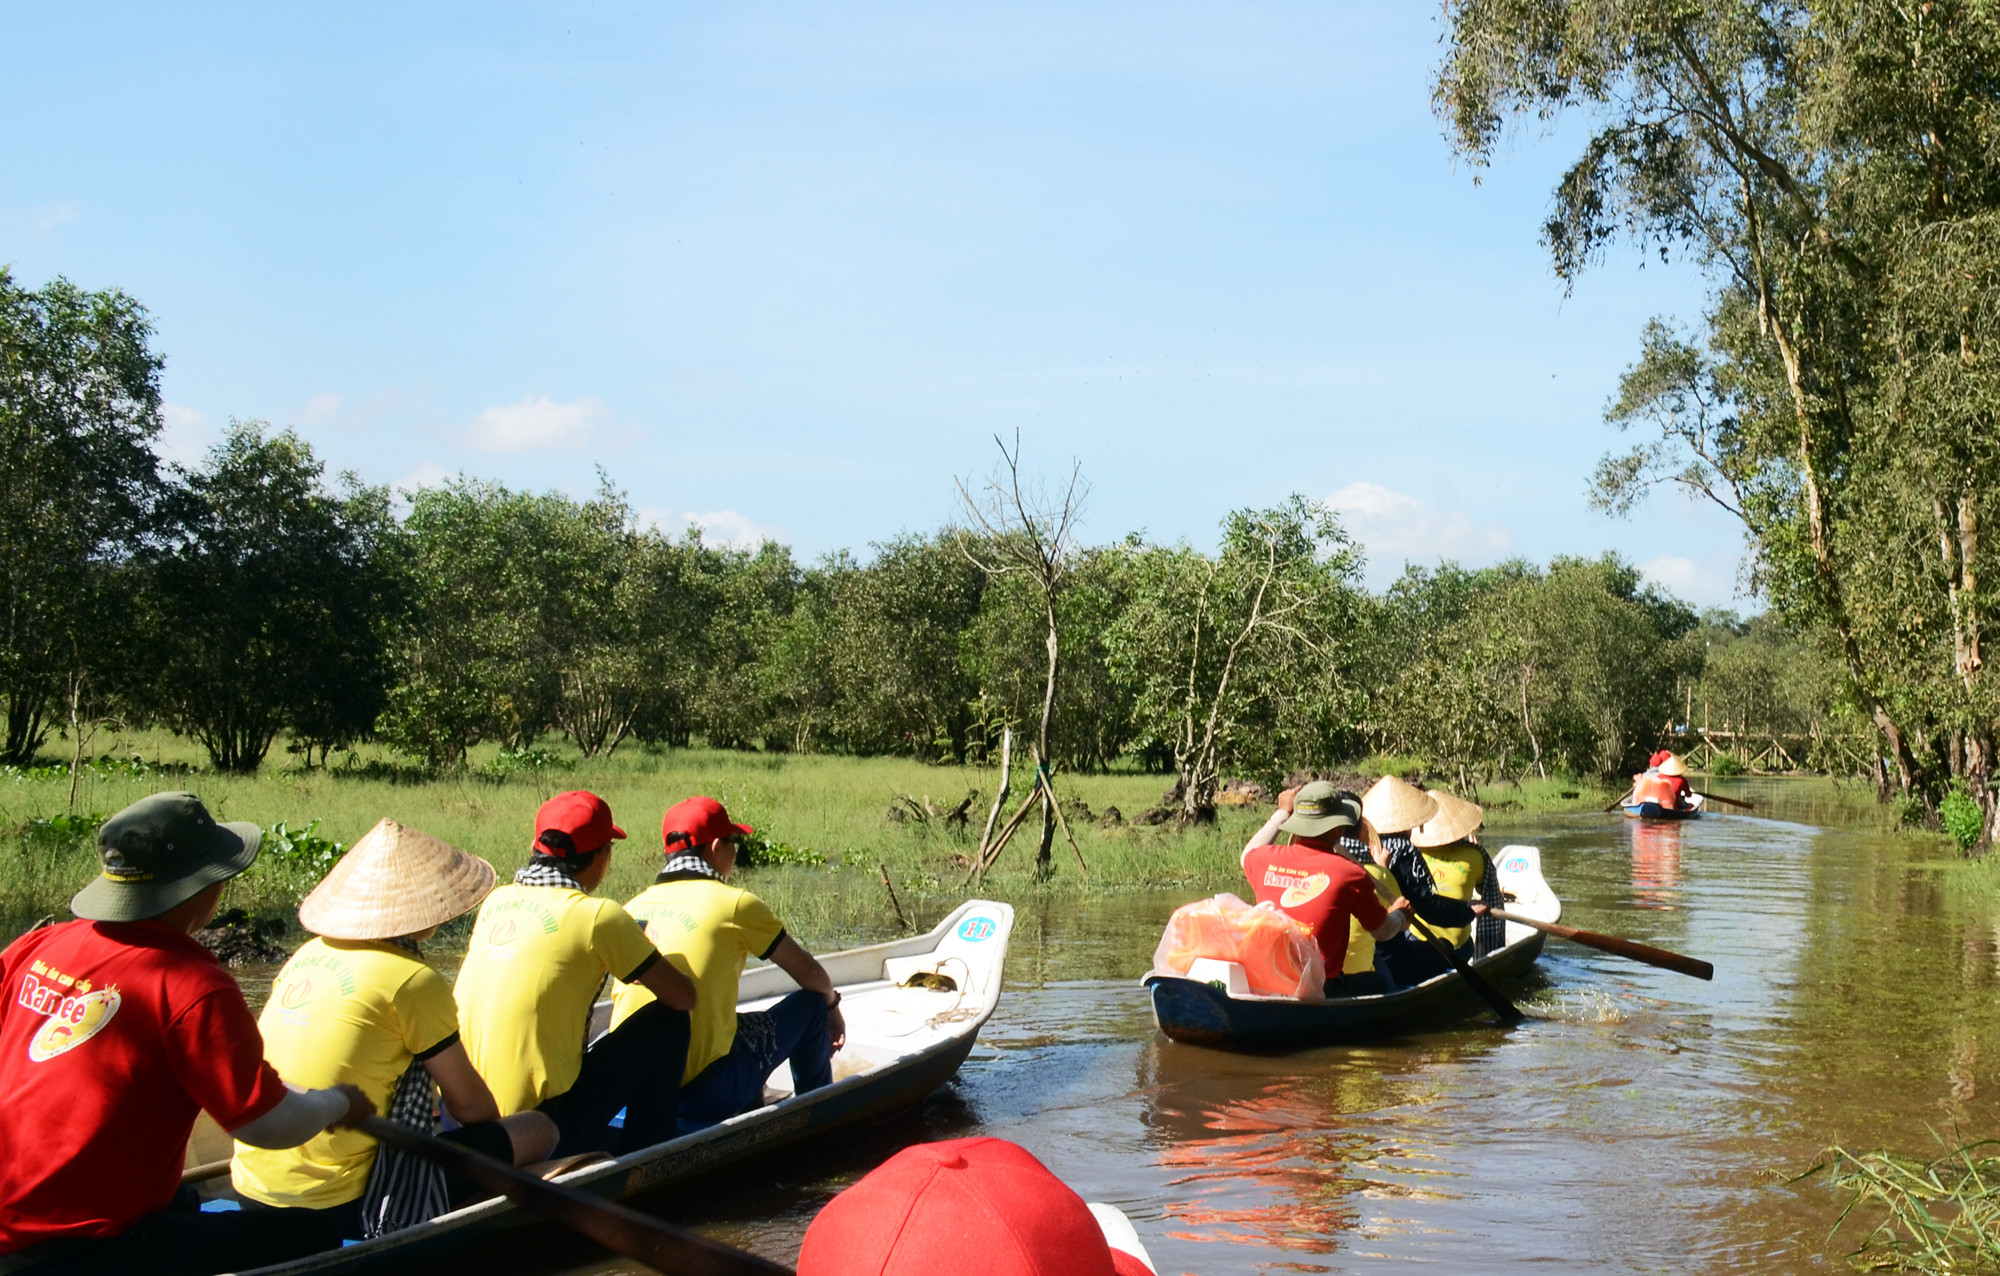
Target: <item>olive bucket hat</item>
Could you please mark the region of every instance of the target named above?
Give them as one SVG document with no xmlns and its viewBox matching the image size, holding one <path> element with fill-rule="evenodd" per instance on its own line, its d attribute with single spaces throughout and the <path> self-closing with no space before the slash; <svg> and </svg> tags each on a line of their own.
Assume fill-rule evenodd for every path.
<svg viewBox="0 0 2000 1276">
<path fill-rule="evenodd" d="M 1351 829 L 1358 825 L 1361 815 L 1358 803 L 1353 796 L 1329 781 L 1315 781 L 1300 788 L 1294 799 L 1293 814 L 1279 827 L 1283 831 L 1297 836 L 1316 837 L 1337 829 Z"/>
<path fill-rule="evenodd" d="M 159 916 L 211 885 L 240 874 L 258 857 L 262 831 L 252 823 L 217 823 L 196 795 L 184 791 L 150 795 L 112 816 L 98 830 L 98 849 L 103 872 L 71 899 L 71 910 L 78 918 L 126 923 Z"/>
</svg>

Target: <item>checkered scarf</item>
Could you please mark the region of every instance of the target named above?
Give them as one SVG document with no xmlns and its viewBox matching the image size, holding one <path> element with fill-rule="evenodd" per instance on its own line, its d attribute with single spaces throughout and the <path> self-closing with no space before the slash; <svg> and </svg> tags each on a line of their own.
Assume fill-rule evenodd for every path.
<svg viewBox="0 0 2000 1276">
<path fill-rule="evenodd" d="M 558 858 L 536 852 L 531 855 L 530 863 L 515 873 L 513 880 L 516 885 L 535 887 L 564 887 L 581 891 L 585 890 L 572 874 L 568 865 Z"/>
<path fill-rule="evenodd" d="M 720 881 L 721 877 L 702 856 L 693 852 L 681 852 L 667 858 L 662 870 L 655 878 L 657 884 L 686 877 L 691 874 Z"/>
</svg>

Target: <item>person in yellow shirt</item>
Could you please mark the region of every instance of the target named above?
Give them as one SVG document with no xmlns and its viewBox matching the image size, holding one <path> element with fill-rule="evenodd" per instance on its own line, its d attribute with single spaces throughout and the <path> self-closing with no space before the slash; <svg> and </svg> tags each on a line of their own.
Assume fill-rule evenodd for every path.
<svg viewBox="0 0 2000 1276">
<path fill-rule="evenodd" d="M 666 862 L 655 883 L 628 903 L 628 912 L 646 924 L 646 936 L 675 968 L 686 970 L 699 990 L 680 1097 L 680 1129 L 686 1133 L 763 1105 L 763 1084 L 780 1062 L 789 1061 L 798 1095 L 831 1084 L 831 1055 L 845 1043 L 846 1029 L 839 1007 L 840 996 L 824 968 L 788 934 L 772 911 L 754 894 L 728 884 L 743 840 L 753 832 L 750 826 L 731 822 L 723 805 L 711 797 L 693 797 L 668 810 L 661 825 Z M 773 961 L 801 987 L 766 1011 L 738 1014 L 738 980 L 749 956 Z M 652 993 L 625 980 L 614 993 L 613 1026 L 644 1013 Z"/>
<path fill-rule="evenodd" d="M 1483 808 L 1442 790 L 1428 790 L 1438 810 L 1409 834 L 1410 845 L 1419 852 L 1435 888 L 1433 931 L 1468 961 L 1503 946 L 1505 925 L 1500 919 L 1484 916 L 1488 907 L 1502 904 L 1497 874 L 1491 857 L 1480 847 L 1476 834 L 1483 824 Z M 1450 968 L 1443 957 L 1427 947 L 1423 950 L 1408 949 L 1409 967 L 1404 972 L 1412 983 Z"/>
<path fill-rule="evenodd" d="M 592 1151 L 627 1152 L 672 1138 L 689 1033 L 689 1011 L 697 1008 L 696 984 L 658 954 L 636 921 L 614 901 L 591 898 L 609 868 L 613 840 L 624 838 L 604 800 L 591 792 L 558 793 L 539 809 L 530 864 L 488 896 L 480 910 L 455 989 L 459 1026 L 471 1063 L 490 1085 L 502 1114 L 538 1108 L 561 1128 L 557 1156 Z M 645 987 L 657 1000 L 584 1048 L 595 995 L 606 975 Z M 621 1108 L 626 1112 L 622 1130 L 610 1124 Z"/>
<path fill-rule="evenodd" d="M 487 862 L 386 818 L 357 841 L 299 907 L 301 924 L 317 936 L 295 953 L 278 975 L 259 1021 L 266 1060 L 293 1086 L 355 1085 L 380 1109 L 427 1133 L 435 1133 L 433 1098 L 441 1091 L 445 1109 L 461 1125 L 445 1137 L 521 1165 L 545 1157 L 556 1141 L 555 1125 L 539 1113 L 521 1113 L 504 1119 L 461 1044 L 451 985 L 423 959 L 419 944 L 445 922 L 475 907 L 491 888 L 495 873 Z M 265 1148 L 238 1141 L 231 1169 L 234 1188 L 249 1202 L 275 1208 L 316 1211 L 347 1239 L 363 1239 L 431 1218 L 476 1192 L 470 1183 L 446 1180 L 443 1172 L 380 1149 L 372 1135 L 337 1127 L 290 1148 Z"/>
</svg>

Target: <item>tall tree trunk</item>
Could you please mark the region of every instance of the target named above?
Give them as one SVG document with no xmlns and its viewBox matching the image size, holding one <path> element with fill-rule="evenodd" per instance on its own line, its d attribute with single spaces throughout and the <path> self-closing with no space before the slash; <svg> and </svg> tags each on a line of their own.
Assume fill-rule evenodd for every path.
<svg viewBox="0 0 2000 1276">
<path fill-rule="evenodd" d="M 1041 779 L 1046 787 L 1051 770 L 1049 747 L 1049 734 L 1056 694 L 1059 663 L 1059 638 L 1058 621 L 1053 594 L 1045 593 L 1047 628 L 1046 644 L 1047 660 L 1045 688 L 1037 742 L 1037 762 Z M 1052 875 L 1052 849 L 1056 828 L 1053 788 L 1047 787 L 1048 800 L 1043 806 L 1041 827 L 1034 867 L 1035 880 L 1045 880 Z"/>
</svg>

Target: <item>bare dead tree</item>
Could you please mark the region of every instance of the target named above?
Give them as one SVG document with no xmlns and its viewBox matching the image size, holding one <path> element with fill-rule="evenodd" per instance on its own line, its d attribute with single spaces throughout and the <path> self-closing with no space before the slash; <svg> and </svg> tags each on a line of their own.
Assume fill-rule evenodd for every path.
<svg viewBox="0 0 2000 1276">
<path fill-rule="evenodd" d="M 1014 574 L 1030 580 L 1038 592 L 1045 622 L 1046 673 L 1035 753 L 1038 780 L 1035 790 L 1046 790 L 1050 800 L 1045 803 L 1034 872 L 1039 880 L 1052 873 L 1052 848 L 1057 826 L 1049 749 L 1049 733 L 1056 700 L 1060 672 L 1059 601 L 1067 586 L 1077 531 L 1088 488 L 1076 461 L 1059 495 L 1038 481 L 1024 481 L 1021 469 L 1021 445 L 1018 429 L 1012 447 L 995 435 L 1001 458 L 976 495 L 964 479 L 955 482 L 971 527 L 960 531 L 957 544 L 968 559 L 991 579 Z"/>
</svg>

